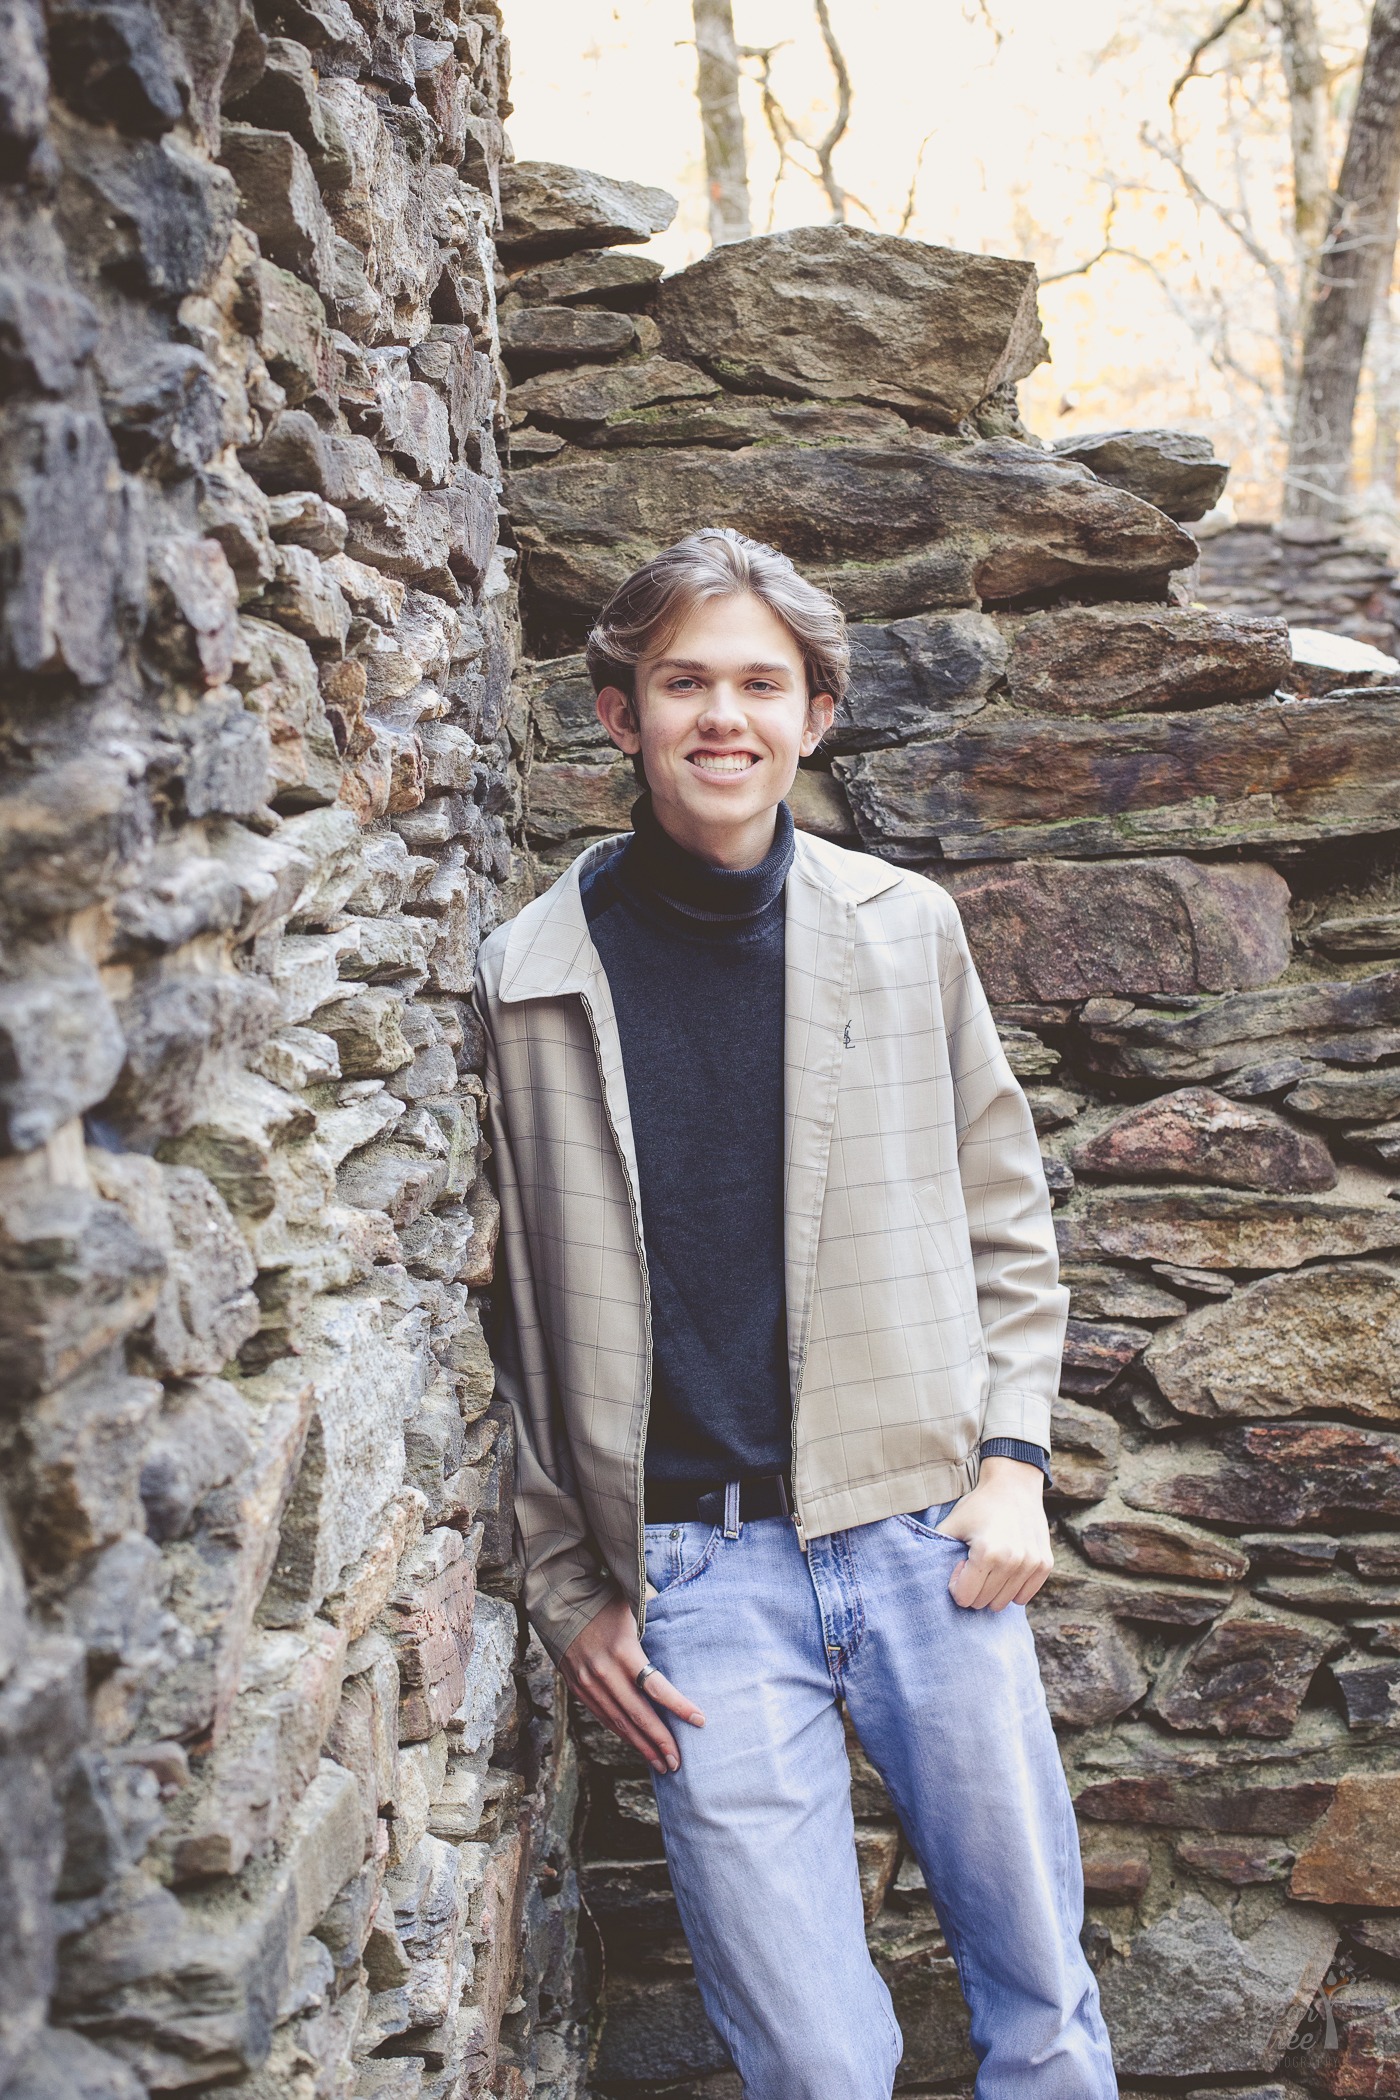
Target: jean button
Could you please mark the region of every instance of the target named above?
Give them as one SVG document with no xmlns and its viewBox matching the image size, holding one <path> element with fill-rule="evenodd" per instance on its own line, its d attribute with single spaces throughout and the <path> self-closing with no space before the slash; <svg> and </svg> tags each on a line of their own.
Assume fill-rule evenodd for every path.
<svg viewBox="0 0 1400 2100">
<path fill-rule="evenodd" d="M 681 1537 L 681 1532 L 678 1526 L 670 1531 L 670 1537 L 672 1541 L 678 1541 Z"/>
</svg>

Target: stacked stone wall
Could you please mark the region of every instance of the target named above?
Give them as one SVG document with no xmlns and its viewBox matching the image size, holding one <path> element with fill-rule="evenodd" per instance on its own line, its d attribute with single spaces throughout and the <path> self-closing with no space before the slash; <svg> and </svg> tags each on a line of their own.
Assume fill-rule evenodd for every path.
<svg viewBox="0 0 1400 2100">
<path fill-rule="evenodd" d="M 516 167 L 507 203 L 500 327 L 512 380 L 508 509 L 523 558 L 525 823 L 540 881 L 627 817 L 634 777 L 597 728 L 579 649 L 593 610 L 636 560 L 699 523 L 725 523 L 774 541 L 840 595 L 855 623 L 853 692 L 792 797 L 799 824 L 927 873 L 956 895 L 1010 1055 L 1040 1129 L 1073 1305 L 1053 1454 L 1056 1569 L 1031 1614 L 1079 1818 L 1089 1891 L 1086 1930 L 1127 2091 L 1200 2095 L 1400 2094 L 1400 723 L 1400 690 L 1374 686 L 1293 700 L 1283 620 L 1200 606 L 1191 523 L 1218 496 L 1222 473 L 1169 434 L 1120 435 L 1088 465 L 1041 449 L 1019 425 L 1014 387 L 1041 352 L 1030 268 L 840 229 L 811 229 L 721 251 L 669 281 L 622 249 L 626 214 L 571 170 Z M 645 1768 L 582 1716 L 586 1812 L 582 1881 L 604 1977 L 593 2077 L 598 2095 L 737 2100 L 738 2084 L 700 2008 L 669 1887 Z M 853 1797 L 871 1943 L 907 2036 L 901 2090 L 968 2093 L 974 2067 L 954 1965 L 880 1782 L 852 1742 Z M 634 239 L 652 207 L 634 195 Z M 535 245 L 553 199 L 553 243 Z"/>
<path fill-rule="evenodd" d="M 119 2100 L 216 2089 L 271 2100 L 571 2093 L 574 1759 L 548 1664 L 521 1636 L 511 1525 L 512 1440 L 482 1336 L 498 1214 L 485 1178 L 479 1036 L 467 1004 L 479 939 L 520 896 L 519 777 L 507 706 L 517 630 L 511 556 L 496 533 L 503 395 L 492 284 L 508 53 L 493 0 L 4 0 L 0 22 L 0 1310 L 0 2088 L 9 2100 Z"/>
</svg>

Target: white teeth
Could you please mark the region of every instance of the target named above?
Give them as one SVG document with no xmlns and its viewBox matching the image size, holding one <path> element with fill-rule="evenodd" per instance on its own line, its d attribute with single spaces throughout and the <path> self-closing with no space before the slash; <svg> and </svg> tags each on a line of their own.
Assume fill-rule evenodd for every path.
<svg viewBox="0 0 1400 2100">
<path fill-rule="evenodd" d="M 734 754 L 701 753 L 692 755 L 692 762 L 700 769 L 713 772 L 740 773 L 749 770 L 755 761 L 748 754 L 738 753 Z"/>
</svg>

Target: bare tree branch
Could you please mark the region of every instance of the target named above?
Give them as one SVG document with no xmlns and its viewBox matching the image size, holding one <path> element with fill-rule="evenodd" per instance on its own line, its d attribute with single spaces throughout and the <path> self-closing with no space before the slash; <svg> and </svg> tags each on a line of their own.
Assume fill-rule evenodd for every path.
<svg viewBox="0 0 1400 2100">
<path fill-rule="evenodd" d="M 848 128 L 853 94 L 849 70 L 830 19 L 828 0 L 813 0 L 818 23 L 837 85 L 837 108 L 831 125 L 819 141 L 808 139 L 787 114 L 772 83 L 772 60 L 783 44 L 766 47 L 739 47 L 739 57 L 757 63 L 763 115 L 779 157 L 769 208 L 769 225 L 771 230 L 777 191 L 789 165 L 817 180 L 826 192 L 834 224 L 845 223 L 848 204 L 877 224 L 875 214 L 858 197 L 842 188 L 832 165 L 835 151 Z M 816 167 L 806 169 L 794 149 L 811 155 Z"/>
<path fill-rule="evenodd" d="M 912 170 L 907 194 L 897 230 L 901 236 L 906 234 L 915 215 L 917 186 L 925 152 L 934 135 L 931 131 L 926 134 L 919 145 Z"/>
<path fill-rule="evenodd" d="M 851 79 L 844 55 L 834 33 L 827 0 L 814 0 L 816 15 L 837 88 L 837 108 L 831 126 L 812 149 L 817 157 L 821 180 L 831 206 L 833 223 L 845 223 L 847 198 L 835 175 L 833 164 L 834 153 L 849 125 L 852 97 Z"/>
<path fill-rule="evenodd" d="M 1173 84 L 1168 97 L 1168 107 L 1174 109 L 1178 96 L 1191 79 L 1198 76 L 1200 59 L 1252 8 L 1253 0 L 1237 0 L 1197 44 L 1191 51 L 1186 66 Z"/>
</svg>

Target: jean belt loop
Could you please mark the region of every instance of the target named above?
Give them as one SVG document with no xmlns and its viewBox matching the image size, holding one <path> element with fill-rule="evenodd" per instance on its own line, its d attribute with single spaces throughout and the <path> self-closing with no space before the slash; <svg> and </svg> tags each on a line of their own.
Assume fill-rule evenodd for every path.
<svg viewBox="0 0 1400 2100">
<path fill-rule="evenodd" d="M 741 1529 L 740 1506 L 740 1483 L 735 1479 L 726 1483 L 725 1492 L 723 1534 L 726 1539 L 738 1539 Z"/>
</svg>

